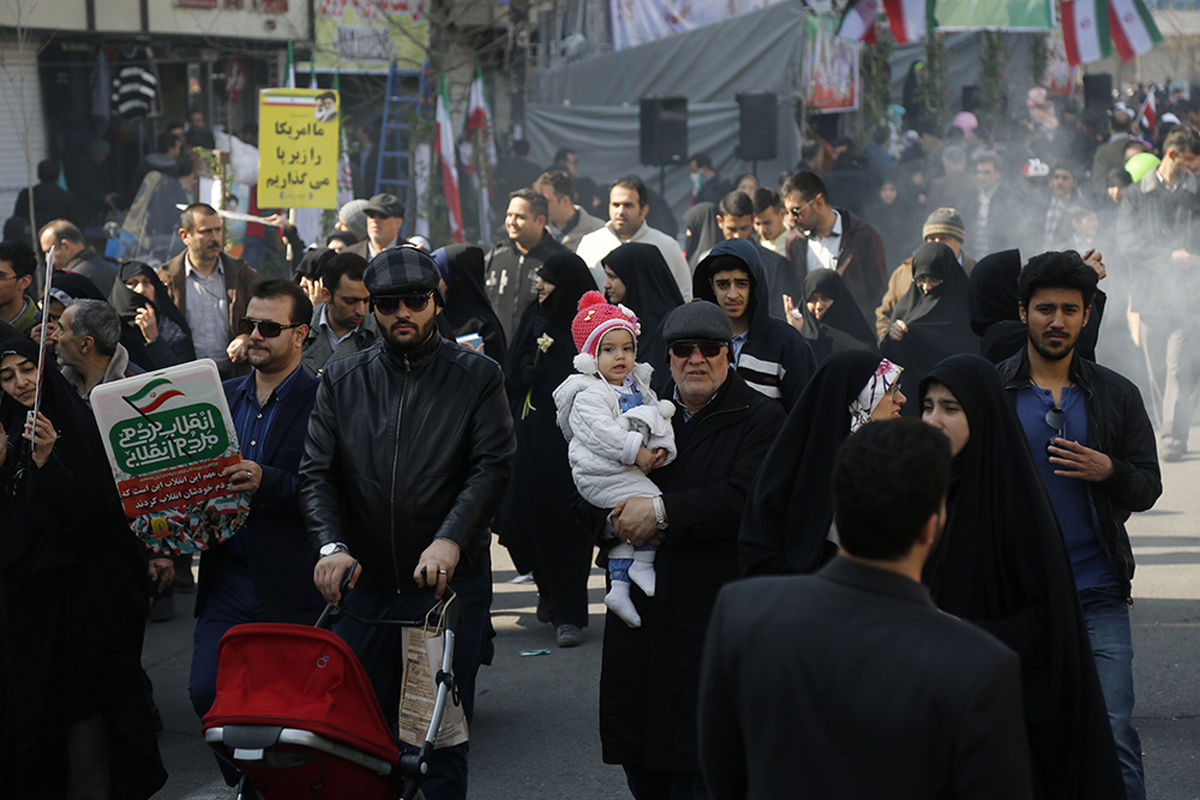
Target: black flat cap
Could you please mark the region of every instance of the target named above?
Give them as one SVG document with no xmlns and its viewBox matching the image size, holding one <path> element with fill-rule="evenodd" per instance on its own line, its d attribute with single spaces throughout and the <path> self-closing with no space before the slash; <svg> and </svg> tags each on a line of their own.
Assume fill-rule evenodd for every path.
<svg viewBox="0 0 1200 800">
<path fill-rule="evenodd" d="M 438 300 L 442 301 L 439 289 L 440 272 L 431 256 L 416 248 L 404 245 L 385 249 L 371 260 L 364 273 L 364 285 L 372 296 L 422 293 L 432 291 L 438 293 Z"/>
<path fill-rule="evenodd" d="M 380 193 L 371 197 L 363 210 L 364 213 L 375 213 L 387 217 L 404 217 L 404 205 L 396 195 L 389 193 Z"/>
<path fill-rule="evenodd" d="M 664 319 L 662 333 L 663 337 L 668 344 L 681 341 L 699 341 L 730 342 L 733 337 L 732 325 L 726 312 L 714 303 L 703 300 L 694 300 L 672 310 Z"/>
</svg>

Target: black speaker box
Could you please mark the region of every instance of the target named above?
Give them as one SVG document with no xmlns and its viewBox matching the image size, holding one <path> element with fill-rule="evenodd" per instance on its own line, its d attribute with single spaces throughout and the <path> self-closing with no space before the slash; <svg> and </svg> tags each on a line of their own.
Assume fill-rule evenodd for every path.
<svg viewBox="0 0 1200 800">
<path fill-rule="evenodd" d="M 687 101 L 686 97 L 649 97 L 640 99 L 640 161 L 643 165 L 656 166 L 686 163 L 688 159 Z"/>
<path fill-rule="evenodd" d="M 1108 73 L 1100 73 L 1098 74 L 1087 74 L 1083 76 L 1083 81 L 1085 108 L 1085 112 L 1105 112 L 1113 103 L 1112 95 L 1113 83 L 1112 75 Z"/>
<path fill-rule="evenodd" d="M 777 157 L 778 108 L 776 95 L 772 93 L 742 93 L 735 96 L 739 109 L 739 142 L 736 156 L 743 160 L 754 161 L 771 160 Z"/>
</svg>

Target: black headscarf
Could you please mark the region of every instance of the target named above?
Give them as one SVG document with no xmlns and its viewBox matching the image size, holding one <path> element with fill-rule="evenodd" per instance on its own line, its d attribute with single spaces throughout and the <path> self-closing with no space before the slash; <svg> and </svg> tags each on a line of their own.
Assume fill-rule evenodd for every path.
<svg viewBox="0 0 1200 800">
<path fill-rule="evenodd" d="M 845 287 L 840 274 L 831 269 L 821 268 L 810 271 L 803 282 L 803 297 L 799 300 L 803 321 L 802 335 L 809 341 L 818 363 L 822 363 L 835 353 L 853 349 L 877 352 L 874 334 L 861 314 L 853 298 Z M 816 291 L 834 300 L 820 320 L 808 309 L 807 301 Z"/>
<path fill-rule="evenodd" d="M 933 381 L 945 385 L 962 407 L 970 427 L 968 443 L 955 460 L 944 531 L 925 567 L 925 579 L 939 608 L 986 629 L 1020 655 L 1026 719 L 1038 797 L 1123 797 L 1111 734 L 1067 552 L 1054 511 L 1032 459 L 1024 431 L 1005 393 L 995 366 L 976 354 L 951 356 L 934 367 L 920 385 L 922 399 Z"/>
<path fill-rule="evenodd" d="M 72 300 L 89 299 L 108 302 L 95 283 L 82 274 L 65 271 L 55 271 L 51 278 L 52 289 L 57 290 L 69 296 Z M 131 362 L 143 368 L 148 368 L 151 364 L 151 360 L 145 349 L 145 339 L 137 327 L 123 322 L 119 343 L 125 347 Z"/>
<path fill-rule="evenodd" d="M 1019 316 L 1019 299 L 1017 283 L 1021 267 L 1020 250 L 1013 249 L 988 254 L 977 263 L 969 278 L 969 305 L 972 330 L 981 337 L 980 352 L 989 362 L 998 363 L 1015 353 L 1025 344 L 1027 331 Z"/>
<path fill-rule="evenodd" d="M 501 324 L 488 299 L 484 283 L 485 256 L 482 249 L 475 246 L 456 244 L 433 251 L 431 256 L 438 265 L 447 286 L 446 306 L 442 315 L 455 336 L 477 333 L 483 338 L 485 353 L 503 367 L 506 359 L 507 344 Z"/>
<path fill-rule="evenodd" d="M 595 281 L 585 262 L 572 252 L 559 252 L 549 257 L 536 272 L 545 281 L 554 285 L 555 289 L 543 303 L 535 301 L 530 304 L 536 308 L 539 315 L 547 318 L 549 325 L 561 330 L 570 331 L 571 324 L 577 311 L 578 301 L 585 292 L 596 289 Z"/>
<path fill-rule="evenodd" d="M 748 495 L 738 539 L 740 564 L 743 575 L 810 573 L 818 568 L 836 552 L 827 539 L 833 519 L 832 482 L 833 460 L 839 446 L 851 433 L 850 403 L 856 399 L 881 362 L 880 355 L 864 350 L 849 350 L 834 355 L 816 371 L 791 412 L 760 468 Z"/>
<path fill-rule="evenodd" d="M 916 251 L 913 258 L 913 284 L 893 310 L 891 321 L 903 320 L 908 329 L 902 340 L 896 341 L 886 332 L 880 343 L 880 353 L 906 368 L 901 380 L 901 391 L 910 398 L 914 397 L 921 379 L 936 364 L 948 356 L 961 353 L 978 353 L 980 340 L 971 329 L 968 299 L 968 278 L 951 249 L 942 243 L 924 243 Z M 916 285 L 916 279 L 925 275 L 940 278 L 943 282 L 926 294 Z M 919 404 L 911 402 L 904 407 L 905 415 L 920 416 Z"/>
<path fill-rule="evenodd" d="M 167 288 L 162 284 L 154 270 L 146 263 L 139 261 L 126 261 L 121 264 L 118 277 L 107 301 L 116 309 L 124 324 L 132 324 L 140 307 L 148 306 L 153 309 L 158 317 L 164 317 L 169 319 L 191 338 L 191 332 L 185 316 L 170 299 Z M 128 288 L 125 283 L 141 275 L 149 280 L 154 289 L 155 297 L 154 301 Z"/>
<path fill-rule="evenodd" d="M 666 314 L 683 303 L 683 297 L 660 250 L 653 245 L 632 242 L 618 246 L 601 259 L 602 264 L 612 270 L 625 285 L 625 294 L 620 302 L 637 315 L 642 330 L 638 338 L 638 360 L 651 364 L 657 376 L 664 374 L 667 367 L 666 344 L 661 335 L 661 323 Z"/>
<path fill-rule="evenodd" d="M 689 267 L 694 270 L 701 256 L 708 252 L 723 237 L 716 223 L 716 206 L 708 201 L 695 204 L 684 213 L 683 218 L 687 234 L 685 245 L 685 253 Z"/>
</svg>

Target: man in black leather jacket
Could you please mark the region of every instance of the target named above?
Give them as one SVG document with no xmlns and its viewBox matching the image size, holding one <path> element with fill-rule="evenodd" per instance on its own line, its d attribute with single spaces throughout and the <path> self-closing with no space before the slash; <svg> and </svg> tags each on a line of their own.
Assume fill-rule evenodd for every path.
<svg viewBox="0 0 1200 800">
<path fill-rule="evenodd" d="M 320 556 L 313 579 L 328 602 L 339 600 L 341 579 L 356 558 L 359 564 L 345 608 L 365 618 L 420 619 L 449 585 L 464 611 L 455 644 L 454 671 L 467 721 L 472 716 L 474 687 L 490 599 L 490 523 L 510 478 L 516 443 L 500 368 L 488 358 L 439 336 L 435 318 L 442 308 L 436 264 L 416 248 L 398 247 L 381 252 L 370 263 L 363 278 L 383 340 L 381 345 L 329 364 L 322 376 L 300 468 L 301 495 L 309 531 Z M 370 678 L 386 719 L 397 719 L 403 648 L 402 629 L 386 626 L 364 626 L 347 619 L 334 628 L 354 649 Z M 427 798 L 465 798 L 467 782 L 467 744 L 437 750 L 423 790 Z"/>
</svg>

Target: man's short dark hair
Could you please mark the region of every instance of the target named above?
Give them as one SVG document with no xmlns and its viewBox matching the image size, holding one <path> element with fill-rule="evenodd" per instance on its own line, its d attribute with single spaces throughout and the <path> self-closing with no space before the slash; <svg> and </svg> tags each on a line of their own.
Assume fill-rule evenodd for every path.
<svg viewBox="0 0 1200 800">
<path fill-rule="evenodd" d="M 545 196 L 540 192 L 530 188 L 522 188 L 510 193 L 509 197 L 510 201 L 514 199 L 521 199 L 526 201 L 530 205 L 531 213 L 535 216 L 548 217 L 548 202 Z"/>
<path fill-rule="evenodd" d="M 197 217 L 218 215 L 218 211 L 209 204 L 197 202 L 190 204 L 181 212 L 180 221 L 180 227 L 184 230 L 190 233 L 195 230 Z"/>
<path fill-rule="evenodd" d="M 1126 169 L 1123 167 L 1115 167 L 1109 170 L 1106 183 L 1106 187 L 1120 187 L 1122 188 L 1130 186 L 1133 182 L 1132 177 Z"/>
<path fill-rule="evenodd" d="M 648 204 L 648 194 L 647 189 L 643 181 L 638 176 L 625 176 L 614 181 L 609 188 L 609 197 L 611 202 L 611 190 L 618 187 L 636 191 L 639 201 L 639 207 L 645 208 Z"/>
<path fill-rule="evenodd" d="M 553 163 L 556 164 L 566 164 L 570 155 L 575 155 L 575 151 L 569 148 L 561 148 L 555 152 Z"/>
<path fill-rule="evenodd" d="M 512 141 L 511 148 L 514 155 L 524 158 L 530 153 L 530 146 L 526 140 L 520 139 Z"/>
<path fill-rule="evenodd" d="M 1111 111 L 1108 121 L 1108 125 L 1110 132 L 1114 134 L 1123 133 L 1129 133 L 1131 124 L 1131 118 L 1128 113 L 1120 110 Z"/>
<path fill-rule="evenodd" d="M 570 175 L 565 170 L 550 170 L 540 175 L 533 185 L 539 192 L 546 187 L 550 188 L 557 197 L 569 197 L 573 203 L 576 199 L 574 184 Z"/>
<path fill-rule="evenodd" d="M 39 231 L 39 240 L 49 230 L 52 234 L 54 242 L 65 240 L 74 244 L 85 244 L 85 237 L 79 228 L 69 221 L 64 219 L 55 219 L 45 224 Z"/>
<path fill-rule="evenodd" d="M 985 151 L 976 156 L 975 161 L 976 168 L 982 163 L 990 163 L 998 172 L 1002 172 L 1002 161 L 998 154 L 992 151 Z"/>
<path fill-rule="evenodd" d="M 1065 159 L 1059 159 L 1054 161 L 1051 170 L 1051 175 L 1060 170 L 1070 173 L 1073 177 L 1078 178 L 1080 172 L 1080 168 L 1075 162 Z"/>
<path fill-rule="evenodd" d="M 321 268 L 321 278 L 324 288 L 332 294 L 336 291 L 343 276 L 354 281 L 362 281 L 368 261 L 358 253 L 342 252 L 329 259 Z"/>
<path fill-rule="evenodd" d="M 757 215 L 761 214 L 767 210 L 773 208 L 782 211 L 784 207 L 783 200 L 779 192 L 768 187 L 761 187 L 755 191 L 753 198 L 753 213 Z"/>
<path fill-rule="evenodd" d="M 1176 126 L 1166 137 L 1162 146 L 1164 158 L 1168 151 L 1173 149 L 1193 155 L 1200 155 L 1200 133 L 1189 126 Z"/>
<path fill-rule="evenodd" d="M 156 151 L 159 153 L 166 153 L 174 147 L 180 140 L 180 136 L 165 130 L 156 137 Z"/>
<path fill-rule="evenodd" d="M 17 278 L 34 275 L 37 268 L 38 260 L 33 250 L 23 242 L 10 240 L 0 242 L 0 261 L 8 262 Z"/>
<path fill-rule="evenodd" d="M 706 152 L 699 152 L 692 155 L 689 160 L 690 162 L 694 162 L 698 168 L 705 168 L 712 169 L 713 167 L 712 157 Z"/>
<path fill-rule="evenodd" d="M 109 357 L 113 356 L 121 335 L 121 320 L 115 309 L 106 301 L 94 299 L 79 299 L 73 301 L 69 307 L 76 309 L 70 324 L 71 333 L 77 337 L 91 337 L 94 341 L 98 352 L 102 355 Z"/>
<path fill-rule="evenodd" d="M 249 299 L 272 299 L 280 297 L 289 297 L 293 300 L 289 321 L 293 324 L 310 324 L 313 313 L 313 306 L 305 292 L 295 283 L 289 280 L 281 278 L 272 278 L 258 281 L 252 286 Z"/>
<path fill-rule="evenodd" d="M 801 147 L 800 155 L 803 161 L 807 162 L 811 162 L 821 154 L 823 149 L 820 143 L 816 141 L 806 141 Z"/>
<path fill-rule="evenodd" d="M 1037 290 L 1046 288 L 1076 290 L 1081 292 L 1085 309 L 1091 304 L 1095 295 L 1099 278 L 1095 270 L 1088 266 L 1076 250 L 1044 252 L 1031 258 L 1020 272 L 1018 280 L 1018 294 L 1020 306 L 1027 310 L 1032 296 Z"/>
<path fill-rule="evenodd" d="M 754 204 L 750 197 L 745 193 L 739 190 L 735 190 L 723 196 L 718 206 L 717 214 L 723 217 L 742 217 L 754 215 Z"/>
<path fill-rule="evenodd" d="M 940 431 L 918 420 L 905 418 L 867 424 L 843 443 L 835 459 L 833 485 L 836 525 L 841 546 L 850 555 L 869 559 L 891 561 L 900 559 L 910 551 L 930 516 L 938 513 L 946 496 L 951 473 L 951 450 L 948 438 Z"/>
<path fill-rule="evenodd" d="M 57 183 L 59 179 L 61 168 L 58 161 L 54 159 L 44 159 L 37 164 L 37 175 L 39 182 L 48 183 Z"/>
<path fill-rule="evenodd" d="M 785 197 L 793 193 L 799 193 L 803 202 L 808 202 L 819 196 L 825 197 L 827 202 L 831 202 L 825 185 L 819 176 L 813 172 L 805 170 L 796 173 L 788 177 L 780 193 Z"/>
</svg>

